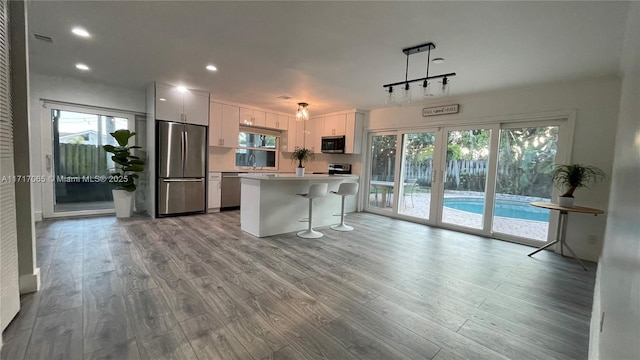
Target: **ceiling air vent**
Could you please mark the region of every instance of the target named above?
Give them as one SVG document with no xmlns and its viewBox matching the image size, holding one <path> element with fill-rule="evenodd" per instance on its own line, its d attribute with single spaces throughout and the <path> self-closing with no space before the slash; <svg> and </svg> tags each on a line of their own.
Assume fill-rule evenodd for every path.
<svg viewBox="0 0 640 360">
<path fill-rule="evenodd" d="M 43 35 L 38 34 L 34 34 L 34 37 L 39 40 L 51 43 L 53 42 L 53 39 L 50 37 Z"/>
<path fill-rule="evenodd" d="M 284 100 L 292 99 L 292 96 L 286 95 L 282 95 L 277 97 L 279 99 L 286 99 Z"/>
</svg>

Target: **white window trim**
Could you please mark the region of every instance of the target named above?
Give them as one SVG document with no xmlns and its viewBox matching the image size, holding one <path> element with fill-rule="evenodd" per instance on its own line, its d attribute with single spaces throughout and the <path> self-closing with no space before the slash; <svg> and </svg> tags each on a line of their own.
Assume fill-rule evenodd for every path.
<svg viewBox="0 0 640 360">
<path fill-rule="evenodd" d="M 274 152 L 275 156 L 275 166 L 271 167 L 264 166 L 258 167 L 262 170 L 279 170 L 279 153 L 281 136 L 281 132 L 270 130 L 258 128 L 241 126 L 238 133 L 247 133 L 259 135 L 273 136 L 276 137 L 276 144 L 275 148 L 257 147 L 252 147 L 242 146 L 238 143 L 236 150 L 242 149 L 246 150 L 263 151 L 269 151 Z M 250 169 L 254 168 L 251 166 L 241 166 L 236 164 L 234 158 L 234 163 L 237 168 L 243 170 Z M 234 156 L 235 154 L 238 152 L 234 152 Z"/>
</svg>

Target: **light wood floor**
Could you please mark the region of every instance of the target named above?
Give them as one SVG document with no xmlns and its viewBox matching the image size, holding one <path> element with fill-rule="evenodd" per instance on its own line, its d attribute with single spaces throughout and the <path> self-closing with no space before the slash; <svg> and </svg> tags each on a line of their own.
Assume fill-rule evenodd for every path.
<svg viewBox="0 0 640 360">
<path fill-rule="evenodd" d="M 546 251 L 531 258 L 525 256 L 532 248 L 363 213 L 350 215 L 348 220 L 357 230 L 345 234 L 326 229 L 322 239 L 304 240 L 290 234 L 258 239 L 240 231 L 238 211 L 196 216 L 159 219 L 137 218 L 119 221 L 112 217 L 40 222 L 37 227 L 38 259 L 43 281 L 42 291 L 22 297 L 22 311 L 5 332 L 1 359 L 398 359 L 586 359 L 595 265 L 591 262 L 587 273 L 572 260 Z"/>
</svg>

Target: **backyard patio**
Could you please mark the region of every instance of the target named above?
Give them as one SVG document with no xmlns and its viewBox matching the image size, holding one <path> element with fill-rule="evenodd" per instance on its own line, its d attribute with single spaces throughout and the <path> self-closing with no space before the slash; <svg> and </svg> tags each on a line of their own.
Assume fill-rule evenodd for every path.
<svg viewBox="0 0 640 360">
<path fill-rule="evenodd" d="M 493 225 L 493 232 L 502 233 L 546 242 L 549 224 L 547 215 L 547 221 L 531 220 L 525 218 L 516 211 L 514 217 L 500 216 L 494 216 Z M 470 199 L 482 201 L 483 197 L 482 193 L 465 191 L 446 191 L 442 217 L 443 222 L 460 226 L 478 229 L 482 229 L 483 214 L 456 209 L 447 205 L 447 199 Z M 429 218 L 431 193 L 426 189 L 419 188 L 412 194 L 407 194 L 401 197 L 398 214 L 424 219 Z M 519 205 L 523 210 L 530 207 L 529 203 L 533 201 L 549 201 L 549 199 L 521 196 L 498 194 L 497 200 Z M 375 192 L 370 195 L 370 206 L 385 210 L 392 211 L 391 205 L 393 201 L 390 190 L 383 207 L 381 194 Z"/>
</svg>

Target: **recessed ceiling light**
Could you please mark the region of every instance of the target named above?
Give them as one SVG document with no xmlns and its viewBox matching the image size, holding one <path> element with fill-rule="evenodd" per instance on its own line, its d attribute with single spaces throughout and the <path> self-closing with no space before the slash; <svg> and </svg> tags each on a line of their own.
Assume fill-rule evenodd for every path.
<svg viewBox="0 0 640 360">
<path fill-rule="evenodd" d="M 159 101 L 164 101 L 162 102 L 166 101 L 166 98 L 159 98 Z"/>
<path fill-rule="evenodd" d="M 78 36 L 83 37 L 90 37 L 90 35 L 88 31 L 83 28 L 79 27 L 76 27 L 72 29 L 72 33 Z"/>
<path fill-rule="evenodd" d="M 206 68 L 207 70 L 212 71 L 217 71 L 217 67 L 213 65 L 209 64 L 211 65 L 207 65 Z"/>
<path fill-rule="evenodd" d="M 90 69 L 87 65 L 80 63 L 79 63 L 75 65 L 76 68 L 80 70 L 86 71 Z"/>
<path fill-rule="evenodd" d="M 177 86 L 176 89 L 181 92 L 186 92 L 187 90 L 187 88 L 183 86 Z"/>
<path fill-rule="evenodd" d="M 440 64 L 444 63 L 444 58 L 434 58 L 432 61 L 432 63 L 436 64 Z"/>
</svg>

